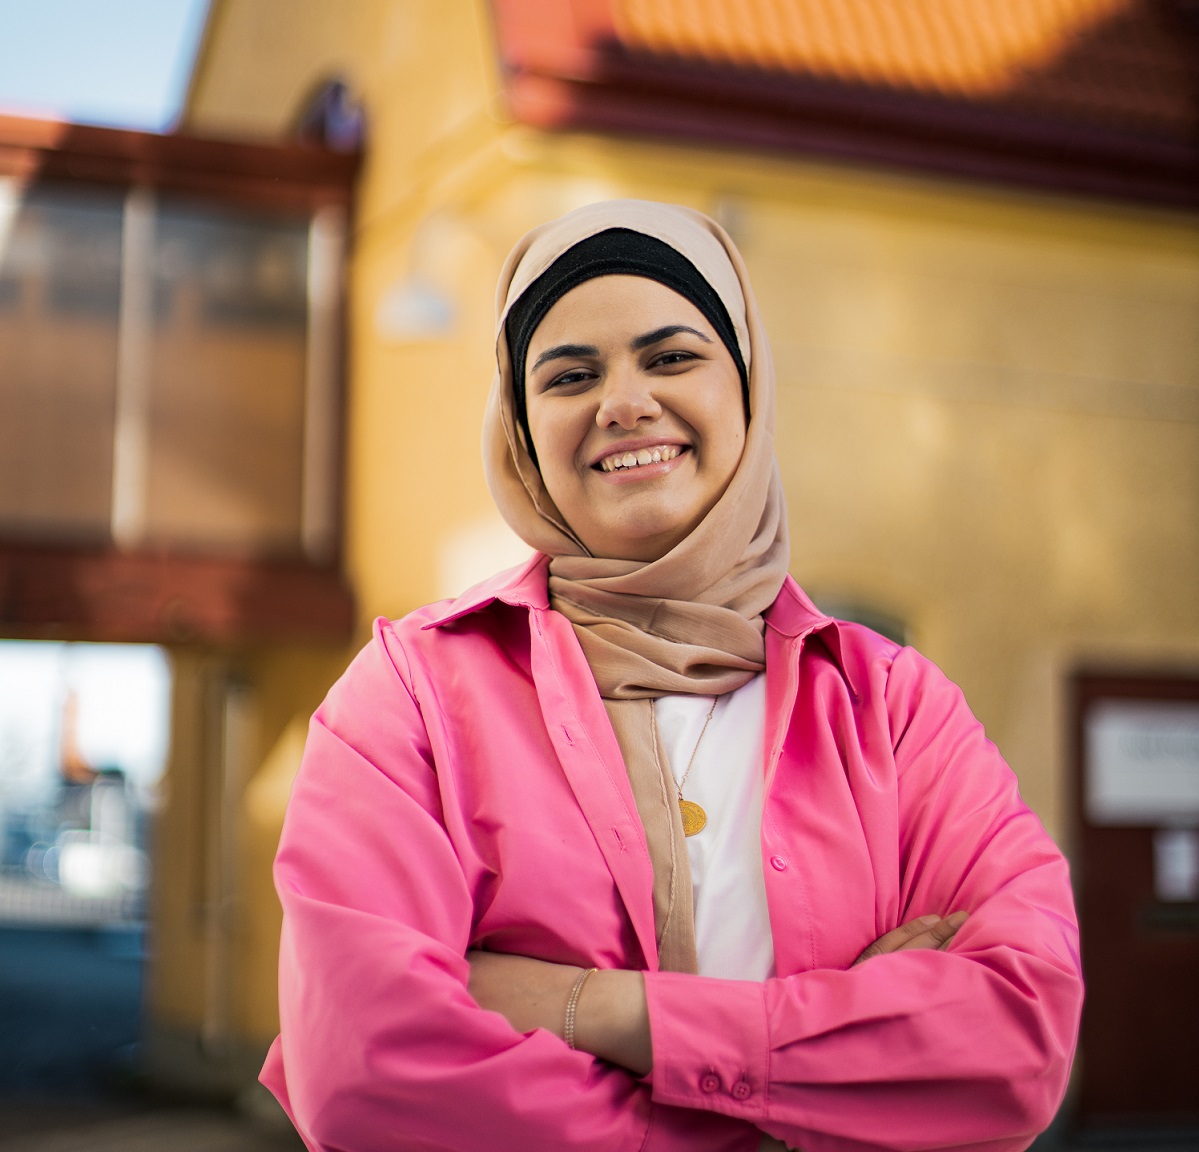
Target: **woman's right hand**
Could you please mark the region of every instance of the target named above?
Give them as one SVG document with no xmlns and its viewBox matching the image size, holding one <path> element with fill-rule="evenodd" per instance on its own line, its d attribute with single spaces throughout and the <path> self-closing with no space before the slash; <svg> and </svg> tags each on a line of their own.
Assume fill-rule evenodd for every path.
<svg viewBox="0 0 1199 1152">
<path fill-rule="evenodd" d="M 880 955 L 910 949 L 944 949 L 970 914 L 962 910 L 945 917 L 933 914 L 923 916 L 899 926 L 876 940 L 859 955 L 851 967 Z M 755 1152 L 793 1152 L 790 1147 L 777 1138 L 764 1133 Z"/>
<path fill-rule="evenodd" d="M 885 934 L 865 949 L 854 962 L 854 966 L 879 955 L 910 949 L 944 949 L 969 916 L 969 912 L 957 911 L 944 918 L 935 914 L 923 916 L 908 922 Z"/>
</svg>

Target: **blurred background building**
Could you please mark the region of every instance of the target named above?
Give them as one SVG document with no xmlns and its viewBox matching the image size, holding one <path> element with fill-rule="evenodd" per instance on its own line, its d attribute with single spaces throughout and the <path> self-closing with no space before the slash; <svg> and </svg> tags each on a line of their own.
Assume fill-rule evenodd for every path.
<svg viewBox="0 0 1199 1152">
<path fill-rule="evenodd" d="M 494 365 L 493 286 L 509 246 L 530 226 L 596 199 L 629 196 L 688 203 L 720 219 L 747 257 L 780 378 L 778 452 L 788 497 L 795 575 L 821 606 L 915 644 L 956 680 L 1019 776 L 1023 795 L 1073 860 L 1090 994 L 1069 1118 L 1079 1130 L 1199 1131 L 1199 454 L 1199 8 L 1187 0 L 582 0 L 212 0 L 177 131 L 160 135 L 0 117 L 0 629 L 10 638 L 152 643 L 170 677 L 169 744 L 147 836 L 127 843 L 146 855 L 151 943 L 137 1061 L 160 1083 L 237 1095 L 248 1088 L 274 1029 L 278 916 L 269 869 L 308 716 L 380 615 L 396 616 L 465 587 L 526 554 L 491 507 L 476 446 Z M 25 841 L 4 856 L 44 893 L 61 875 L 31 875 Z M 65 781 L 71 745 L 62 736 L 51 755 Z M 59 687 L 53 714 L 66 733 L 69 703 Z"/>
</svg>

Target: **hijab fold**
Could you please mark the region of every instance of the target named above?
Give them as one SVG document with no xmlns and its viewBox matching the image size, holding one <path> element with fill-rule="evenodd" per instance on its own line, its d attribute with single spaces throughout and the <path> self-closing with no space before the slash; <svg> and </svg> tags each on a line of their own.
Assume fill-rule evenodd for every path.
<svg viewBox="0 0 1199 1152">
<path fill-rule="evenodd" d="M 497 292 L 497 372 L 485 415 L 483 443 L 486 478 L 501 514 L 523 540 L 549 557 L 549 603 L 569 619 L 593 674 L 623 756 L 654 870 L 654 905 L 660 969 L 696 971 L 691 878 L 672 770 L 653 721 L 653 699 L 666 694 L 720 695 L 737 689 L 765 668 L 763 611 L 772 604 L 785 578 L 789 556 L 783 493 L 773 452 L 774 369 L 742 259 L 720 224 L 691 209 L 628 199 L 591 205 L 531 231 L 515 246 L 502 271 Z M 741 461 L 720 499 L 685 539 L 659 559 L 650 562 L 593 557 L 556 508 L 520 435 L 505 320 L 509 308 L 557 258 L 587 237 L 612 228 L 629 229 L 664 241 L 689 260 L 720 297 L 730 315 L 748 375 L 750 417 Z"/>
</svg>

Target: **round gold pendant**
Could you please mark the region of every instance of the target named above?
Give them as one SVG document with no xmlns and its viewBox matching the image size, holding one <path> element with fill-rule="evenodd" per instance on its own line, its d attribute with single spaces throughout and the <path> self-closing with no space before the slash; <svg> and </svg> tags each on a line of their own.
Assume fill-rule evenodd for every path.
<svg viewBox="0 0 1199 1152">
<path fill-rule="evenodd" d="M 689 837 L 698 833 L 705 827 L 707 820 L 706 813 L 700 805 L 680 797 L 678 801 L 682 820 L 682 825 L 685 836 Z"/>
</svg>

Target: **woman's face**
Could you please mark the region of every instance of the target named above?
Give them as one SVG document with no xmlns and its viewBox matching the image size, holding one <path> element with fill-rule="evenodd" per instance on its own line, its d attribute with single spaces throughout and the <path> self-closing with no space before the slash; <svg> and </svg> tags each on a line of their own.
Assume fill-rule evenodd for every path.
<svg viewBox="0 0 1199 1152">
<path fill-rule="evenodd" d="M 740 377 L 732 356 L 700 310 L 687 299 L 659 282 L 636 276 L 614 275 L 590 279 L 559 298 L 536 330 L 528 346 L 526 387 L 528 421 L 545 488 L 566 520 L 594 556 L 649 561 L 661 557 L 689 534 L 723 494 L 741 458 L 746 432 Z"/>
</svg>

